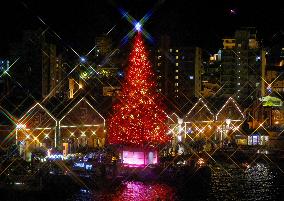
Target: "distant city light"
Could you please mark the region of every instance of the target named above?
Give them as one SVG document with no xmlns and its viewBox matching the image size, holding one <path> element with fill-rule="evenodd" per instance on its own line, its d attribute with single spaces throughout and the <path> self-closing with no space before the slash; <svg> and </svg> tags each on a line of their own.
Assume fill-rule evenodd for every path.
<svg viewBox="0 0 284 201">
<path fill-rule="evenodd" d="M 119 77 L 123 77 L 124 74 L 123 71 L 120 71 L 117 73 Z"/>
<path fill-rule="evenodd" d="M 80 57 L 80 61 L 83 63 L 87 62 L 86 61 L 86 58 L 84 57 Z"/>
</svg>

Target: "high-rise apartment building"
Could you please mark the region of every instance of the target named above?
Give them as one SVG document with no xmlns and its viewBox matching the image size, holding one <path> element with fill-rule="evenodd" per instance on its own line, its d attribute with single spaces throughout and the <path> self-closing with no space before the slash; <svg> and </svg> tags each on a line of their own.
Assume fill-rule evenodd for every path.
<svg viewBox="0 0 284 201">
<path fill-rule="evenodd" d="M 257 40 L 256 32 L 256 28 L 243 28 L 236 31 L 234 37 L 226 38 L 223 39 L 223 47 L 221 50 L 221 59 L 220 82 L 221 86 L 220 95 L 227 98 L 229 97 L 233 97 L 241 104 L 245 104 L 249 103 L 254 100 L 262 94 L 260 92 L 262 80 L 262 67 L 263 57 L 262 50 Z"/>
<path fill-rule="evenodd" d="M 9 88 L 9 75 L 10 61 L 7 59 L 1 59 L 0 57 L 0 95 L 2 96 L 6 94 L 8 92 Z"/>
<path fill-rule="evenodd" d="M 38 100 L 39 100 L 48 96 L 52 96 L 56 94 L 55 86 L 57 86 L 62 79 L 62 75 L 61 62 L 57 56 L 56 49 L 56 45 L 49 42 L 46 38 L 45 33 L 40 30 L 36 31 L 29 30 L 23 32 L 23 36 L 21 40 L 12 44 L 10 50 L 10 54 L 11 58 L 18 59 L 11 68 L 11 79 L 13 80 L 14 90 L 13 94 L 17 94 L 17 98 L 21 99 L 26 97 L 29 95 Z"/>
<path fill-rule="evenodd" d="M 202 53 L 201 48 L 195 47 L 175 47 L 169 45 L 169 38 L 164 36 L 162 40 L 161 46 L 157 49 L 154 55 L 154 64 L 156 69 L 158 86 L 157 88 L 165 97 L 170 107 L 177 110 L 176 112 L 182 113 L 187 111 L 187 107 L 191 104 L 187 104 L 192 100 L 196 98 L 200 97 L 201 87 L 202 61 Z"/>
</svg>

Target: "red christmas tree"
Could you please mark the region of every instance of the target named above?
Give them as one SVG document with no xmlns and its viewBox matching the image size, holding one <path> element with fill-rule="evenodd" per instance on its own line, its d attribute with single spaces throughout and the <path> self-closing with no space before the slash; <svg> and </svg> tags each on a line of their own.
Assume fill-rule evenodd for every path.
<svg viewBox="0 0 284 201">
<path fill-rule="evenodd" d="M 111 144 L 136 145 L 155 145 L 164 143 L 169 141 L 170 137 L 166 135 L 169 129 L 165 122 L 167 118 L 160 94 L 156 92 L 156 85 L 154 73 L 149 62 L 141 34 L 139 33 L 135 36 L 134 45 L 129 57 L 129 65 L 126 73 L 126 77 L 123 83 L 121 92 L 119 97 L 119 102 L 113 106 L 113 115 L 109 118 L 108 125 L 108 142 Z"/>
</svg>

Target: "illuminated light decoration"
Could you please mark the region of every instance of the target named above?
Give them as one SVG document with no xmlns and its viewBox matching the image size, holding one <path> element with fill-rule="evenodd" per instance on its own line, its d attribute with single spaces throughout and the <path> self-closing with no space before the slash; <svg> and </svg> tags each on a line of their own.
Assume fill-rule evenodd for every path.
<svg viewBox="0 0 284 201">
<path fill-rule="evenodd" d="M 177 124 L 178 122 L 179 116 L 175 113 L 173 113 L 169 116 L 167 116 L 168 120 L 168 124 Z"/>
<path fill-rule="evenodd" d="M 270 96 L 266 96 L 261 98 L 258 100 L 262 101 L 262 105 L 265 106 L 270 106 L 279 107 L 283 106 L 283 104 L 282 100 L 276 97 Z"/>
<path fill-rule="evenodd" d="M 61 130 L 61 134 L 63 137 L 65 132 L 71 133 L 70 134 L 71 135 L 66 137 L 68 138 L 75 137 L 75 134 L 72 132 L 70 132 L 68 128 L 73 128 L 83 130 L 83 132 L 89 129 L 94 130 L 96 130 L 98 128 L 105 128 L 105 120 L 103 116 L 88 102 L 86 98 L 83 97 L 58 121 L 59 127 Z M 73 109 L 76 113 L 76 110 L 75 110 L 81 102 L 86 103 L 84 106 L 85 108 L 87 105 L 88 111 L 92 111 L 91 115 L 96 115 L 94 116 L 96 117 L 92 118 L 92 122 L 83 122 L 85 121 L 79 118 L 77 119 L 72 118 L 73 120 L 69 121 L 71 120 L 65 119 L 65 118 L 72 114 Z M 104 136 L 103 137 L 99 137 L 102 141 L 105 137 L 105 133 L 101 132 L 96 133 L 99 135 L 100 133 Z M 75 122 L 76 124 L 74 125 L 73 119 L 74 121 L 78 120 L 80 122 Z M 96 121 L 96 124 L 90 124 L 94 121 Z M 83 133 L 81 137 L 84 137 L 85 133 L 84 135 Z M 84 123 L 88 123 L 89 124 L 84 124 Z M 70 130 L 73 131 L 73 130 L 74 129 Z"/>
<path fill-rule="evenodd" d="M 145 14 L 143 18 L 139 21 L 135 20 L 129 13 L 124 10 L 125 9 L 120 8 L 119 10 L 121 14 L 128 22 L 132 24 L 134 28 L 121 40 L 124 45 L 131 37 L 135 35 L 136 31 L 138 31 L 138 33 L 142 33 L 144 37 L 148 40 L 153 43 L 154 39 L 153 38 L 143 27 L 143 26 L 150 17 L 152 15 L 153 11 L 151 10 Z"/>
<path fill-rule="evenodd" d="M 199 98 L 199 99 L 190 110 L 187 114 L 184 119 L 186 119 L 190 116 L 193 115 L 193 116 L 196 114 L 192 114 L 193 110 L 199 105 L 197 104 L 201 104 L 200 103 L 205 107 L 212 117 L 212 121 L 211 120 L 209 121 L 202 121 L 205 122 L 212 122 L 214 120 L 214 115 L 209 108 L 202 99 L 203 98 Z M 188 122 L 187 120 L 186 122 Z"/>
<path fill-rule="evenodd" d="M 35 103 L 19 120 L 17 125 L 24 128 L 21 129 L 27 131 L 28 131 L 43 130 L 48 130 L 55 129 L 57 125 L 57 121 L 55 117 L 44 107 L 39 103 Z M 32 127 L 34 128 L 29 127 L 28 123 L 31 122 L 32 119 L 34 115 L 32 115 L 32 113 L 36 108 L 37 107 L 41 109 L 53 120 L 55 124 L 54 127 L 47 127 L 43 128 L 39 127 Z M 57 146 L 56 137 L 56 131 L 54 134 L 54 141 L 55 147 Z M 26 139 L 30 139 L 30 135 L 32 135 L 32 133 L 27 136 L 26 135 Z M 25 125 L 24 127 L 20 125 Z M 34 141 L 39 141 L 38 139 Z M 46 122 L 45 123 L 46 125 Z"/>
<path fill-rule="evenodd" d="M 74 162 L 74 167 L 77 168 L 84 168 L 86 170 L 91 170 L 93 167 L 93 165 L 84 163 L 85 162 L 76 162 L 75 164 Z"/>
<path fill-rule="evenodd" d="M 205 135 L 208 134 L 208 129 L 206 133 L 207 134 L 204 133 L 206 126 L 210 126 L 214 121 L 215 116 L 211 110 L 209 108 L 202 98 L 199 98 L 197 102 L 194 105 L 189 111 L 186 115 L 184 119 L 185 129 L 183 130 L 188 131 L 189 127 L 190 129 L 190 134 L 195 134 L 193 135 L 188 135 L 188 132 L 185 132 L 185 136 L 187 137 L 191 137 L 192 136 L 197 137 L 202 135 L 205 134 Z"/>
<path fill-rule="evenodd" d="M 49 127 L 43 128 L 38 127 L 33 129 L 38 130 L 50 130 L 53 129 Z M 31 129 L 27 129 L 25 130 L 29 130 Z"/>
<path fill-rule="evenodd" d="M 243 114 L 235 100 L 231 97 L 230 97 L 218 112 L 216 115 L 216 120 L 218 120 L 218 117 L 221 111 L 224 110 L 224 109 L 231 101 L 234 105 L 236 109 L 237 107 L 237 110 L 241 115 L 244 120 L 245 116 L 244 114 Z"/>
<path fill-rule="evenodd" d="M 81 78 L 84 79 L 88 79 L 88 72 L 84 71 L 86 72 L 82 72 L 80 75 Z"/>
<path fill-rule="evenodd" d="M 105 124 L 105 120 L 101 114 L 86 100 L 87 99 L 83 97 L 83 98 L 78 101 L 64 116 L 59 120 L 59 124 L 74 108 L 80 103 L 82 102 L 80 101 L 84 101 L 99 115 L 104 121 L 104 126 Z M 87 126 L 92 126 L 90 125 L 84 125 Z M 70 126 L 68 127 L 72 127 L 74 126 Z M 63 127 L 62 125 L 61 127 Z"/>
<path fill-rule="evenodd" d="M 9 67 L 6 67 L 6 70 L 3 66 L 2 69 L 3 73 L 2 71 L 2 74 L 0 70 L 0 78 L 6 76 L 4 75 L 8 75 L 10 77 L 12 76 L 9 74 L 9 70 L 16 62 L 17 64 L 17 61 L 21 58 L 19 57 L 10 65 L 9 66 L 9 61 L 7 61 L 7 66 Z M 3 63 L 5 62 L 3 61 L 2 61 Z M 0 69 L 1 71 L 1 67 Z"/>
<path fill-rule="evenodd" d="M 112 144 L 133 145 L 137 146 L 156 145 L 165 143 L 169 141 L 170 137 L 166 134 L 169 129 L 165 123 L 167 119 L 167 115 L 164 111 L 164 104 L 163 106 L 161 95 L 155 91 L 156 84 L 154 80 L 154 74 L 147 56 L 140 32 L 138 33 L 134 40 L 134 45 L 129 57 L 129 66 L 127 70 L 124 82 L 123 82 L 121 94 L 118 98 L 118 103 L 113 106 L 113 113 L 108 120 L 108 142 Z"/>
<path fill-rule="evenodd" d="M 50 155 L 48 155 L 44 158 L 48 159 L 53 160 L 63 160 L 64 158 L 65 157 L 61 154 L 54 154 L 52 155 L 51 153 Z"/>
<path fill-rule="evenodd" d="M 34 108 L 38 106 L 42 109 L 56 122 L 57 122 L 54 116 L 45 108 L 39 103 L 37 103 L 29 109 L 19 120 L 20 124 L 24 121 L 29 117 L 29 113 L 31 113 L 31 112 Z"/>
<path fill-rule="evenodd" d="M 65 128 L 71 127 L 72 128 L 81 127 L 78 125 L 68 125 L 70 126 L 65 125 L 61 125 L 62 120 L 65 119 L 66 116 L 80 103 L 82 102 L 80 101 L 85 101 L 98 115 L 102 118 L 103 122 L 103 126 L 105 127 L 105 120 L 101 114 L 84 98 L 80 99 L 66 114 L 66 115 L 63 116 L 59 121 L 59 123 L 60 127 Z M 101 126 L 100 124 L 96 124 L 92 125 L 88 124 L 83 124 L 83 127 Z"/>
<path fill-rule="evenodd" d="M 229 11 L 231 15 L 236 15 L 236 10 L 234 9 L 230 9 Z"/>
</svg>

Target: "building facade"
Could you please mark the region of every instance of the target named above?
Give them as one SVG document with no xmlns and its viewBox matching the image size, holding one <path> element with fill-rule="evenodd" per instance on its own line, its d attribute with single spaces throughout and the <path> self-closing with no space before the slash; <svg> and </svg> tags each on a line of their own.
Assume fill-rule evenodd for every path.
<svg viewBox="0 0 284 201">
<path fill-rule="evenodd" d="M 9 89 L 9 77 L 10 61 L 7 59 L 1 59 L 0 57 L 0 95 L 4 96 L 5 95 L 8 93 Z"/>
<path fill-rule="evenodd" d="M 157 74 L 157 80 L 158 84 L 157 88 L 160 93 L 165 97 L 169 106 L 174 109 L 174 112 L 181 113 L 181 109 L 183 112 L 188 105 L 191 100 L 200 97 L 201 87 L 202 61 L 202 52 L 201 48 L 197 47 L 174 47 L 169 45 L 168 37 L 162 37 L 161 46 L 155 51 L 154 58 L 154 66 L 156 70 Z"/>
<path fill-rule="evenodd" d="M 220 90 L 220 95 L 227 98 L 232 97 L 239 101 L 241 100 L 241 104 L 250 103 L 261 95 L 262 71 L 262 64 L 264 59 L 265 59 L 262 55 L 262 50 L 257 40 L 256 31 L 254 28 L 244 28 L 236 31 L 234 37 L 226 38 L 223 39 L 223 47 L 221 51 L 221 63 L 220 82 L 222 90 Z"/>
</svg>

